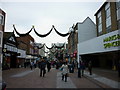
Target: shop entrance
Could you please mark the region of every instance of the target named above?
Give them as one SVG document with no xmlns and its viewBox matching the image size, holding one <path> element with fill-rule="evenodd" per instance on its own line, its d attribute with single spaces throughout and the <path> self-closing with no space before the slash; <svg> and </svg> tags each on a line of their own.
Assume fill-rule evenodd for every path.
<svg viewBox="0 0 120 90">
<path fill-rule="evenodd" d="M 15 57 L 18 56 L 14 53 L 12 53 L 10 59 L 10 68 L 16 68 L 16 62 L 17 58 Z"/>
</svg>

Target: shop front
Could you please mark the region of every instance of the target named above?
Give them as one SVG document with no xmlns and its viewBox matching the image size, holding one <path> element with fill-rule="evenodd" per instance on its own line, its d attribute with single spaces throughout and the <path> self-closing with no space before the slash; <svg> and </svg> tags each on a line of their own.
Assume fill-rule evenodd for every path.
<svg viewBox="0 0 120 90">
<path fill-rule="evenodd" d="M 111 32 L 107 34 L 100 36 L 90 40 L 80 43 L 78 45 L 79 51 L 78 49 L 79 56 L 81 56 L 83 60 L 87 63 L 91 60 L 93 64 L 94 67 L 97 67 L 109 69 L 117 70 L 117 65 L 120 58 L 120 30 L 116 30 L 116 31 Z"/>
<path fill-rule="evenodd" d="M 17 54 L 18 51 L 17 46 L 17 42 L 15 36 L 13 32 L 4 32 L 3 37 L 3 58 L 2 69 L 6 69 L 15 68 L 17 67 L 17 60 L 18 52 Z"/>
</svg>

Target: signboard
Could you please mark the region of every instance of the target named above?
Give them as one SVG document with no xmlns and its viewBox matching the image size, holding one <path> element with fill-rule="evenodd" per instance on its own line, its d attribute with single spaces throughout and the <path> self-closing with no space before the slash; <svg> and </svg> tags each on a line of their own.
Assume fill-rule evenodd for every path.
<svg viewBox="0 0 120 90">
<path fill-rule="evenodd" d="M 99 53 L 104 52 L 115 51 L 120 50 L 120 30 L 116 30 L 116 31 L 111 32 L 107 34 L 97 37 L 93 39 L 91 39 L 89 40 L 78 44 L 78 49 L 80 50 L 78 50 L 80 55 L 94 53 Z"/>
</svg>

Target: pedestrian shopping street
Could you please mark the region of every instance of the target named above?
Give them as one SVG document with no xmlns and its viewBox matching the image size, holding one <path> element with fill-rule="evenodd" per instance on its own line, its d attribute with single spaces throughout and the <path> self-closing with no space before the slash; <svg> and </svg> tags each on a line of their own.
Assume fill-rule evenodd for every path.
<svg viewBox="0 0 120 90">
<path fill-rule="evenodd" d="M 0 87 L 3 90 L 13 90 L 13 88 L 18 90 L 20 88 L 21 90 L 26 89 L 38 89 L 40 90 L 45 88 L 58 89 L 81 89 L 103 89 L 101 90 L 109 89 L 120 89 L 120 0 L 107 0 L 98 2 L 93 0 L 85 0 L 81 2 L 78 0 L 64 0 L 65 2 L 61 0 L 57 0 L 53 1 L 45 0 L 45 3 L 41 0 L 37 2 L 36 0 L 32 1 L 33 0 L 20 0 L 14 1 L 6 2 L 6 0 L 0 0 L 2 3 L 0 1 Z"/>
<path fill-rule="evenodd" d="M 16 68 L 8 70 L 3 70 L 2 74 L 3 80 L 5 80 L 7 84 L 7 88 L 120 88 L 118 84 L 120 84 L 119 79 L 114 77 L 118 76 L 117 75 L 117 72 L 113 71 L 111 71 L 96 69 L 93 70 L 93 74 L 91 75 L 90 76 L 86 69 L 83 77 L 79 78 L 77 76 L 77 71 L 76 69 L 74 73 L 69 73 L 69 76 L 67 82 L 62 81 L 61 71 L 59 69 L 53 68 L 52 68 L 50 72 L 46 72 L 46 73 L 45 77 L 40 77 L 39 72 L 39 68 L 32 69 L 32 70 L 29 68 Z M 99 73 L 97 72 L 95 71 L 99 71 Z M 107 75 L 108 74 L 110 75 Z"/>
</svg>

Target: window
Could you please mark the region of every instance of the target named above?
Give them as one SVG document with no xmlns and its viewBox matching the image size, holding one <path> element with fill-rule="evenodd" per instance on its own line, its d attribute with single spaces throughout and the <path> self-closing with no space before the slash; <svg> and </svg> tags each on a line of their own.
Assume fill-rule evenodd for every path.
<svg viewBox="0 0 120 90">
<path fill-rule="evenodd" d="M 3 25 L 4 23 L 4 16 L 0 14 L 0 25 Z"/>
<path fill-rule="evenodd" d="M 99 12 L 97 16 L 98 22 L 98 34 L 101 35 L 102 33 L 102 21 L 101 12 Z"/>
<path fill-rule="evenodd" d="M 0 30 L 0 45 L 2 48 L 2 44 L 3 34 Z"/>
<path fill-rule="evenodd" d="M 15 41 L 14 37 L 12 37 L 8 40 L 15 42 Z"/>
<path fill-rule="evenodd" d="M 110 7 L 110 3 L 108 2 L 105 7 L 106 19 L 106 31 L 108 34 L 111 30 L 111 20 Z"/>
<path fill-rule="evenodd" d="M 117 21 L 118 29 L 120 29 L 120 0 L 117 0 L 116 5 L 117 18 Z"/>
</svg>

